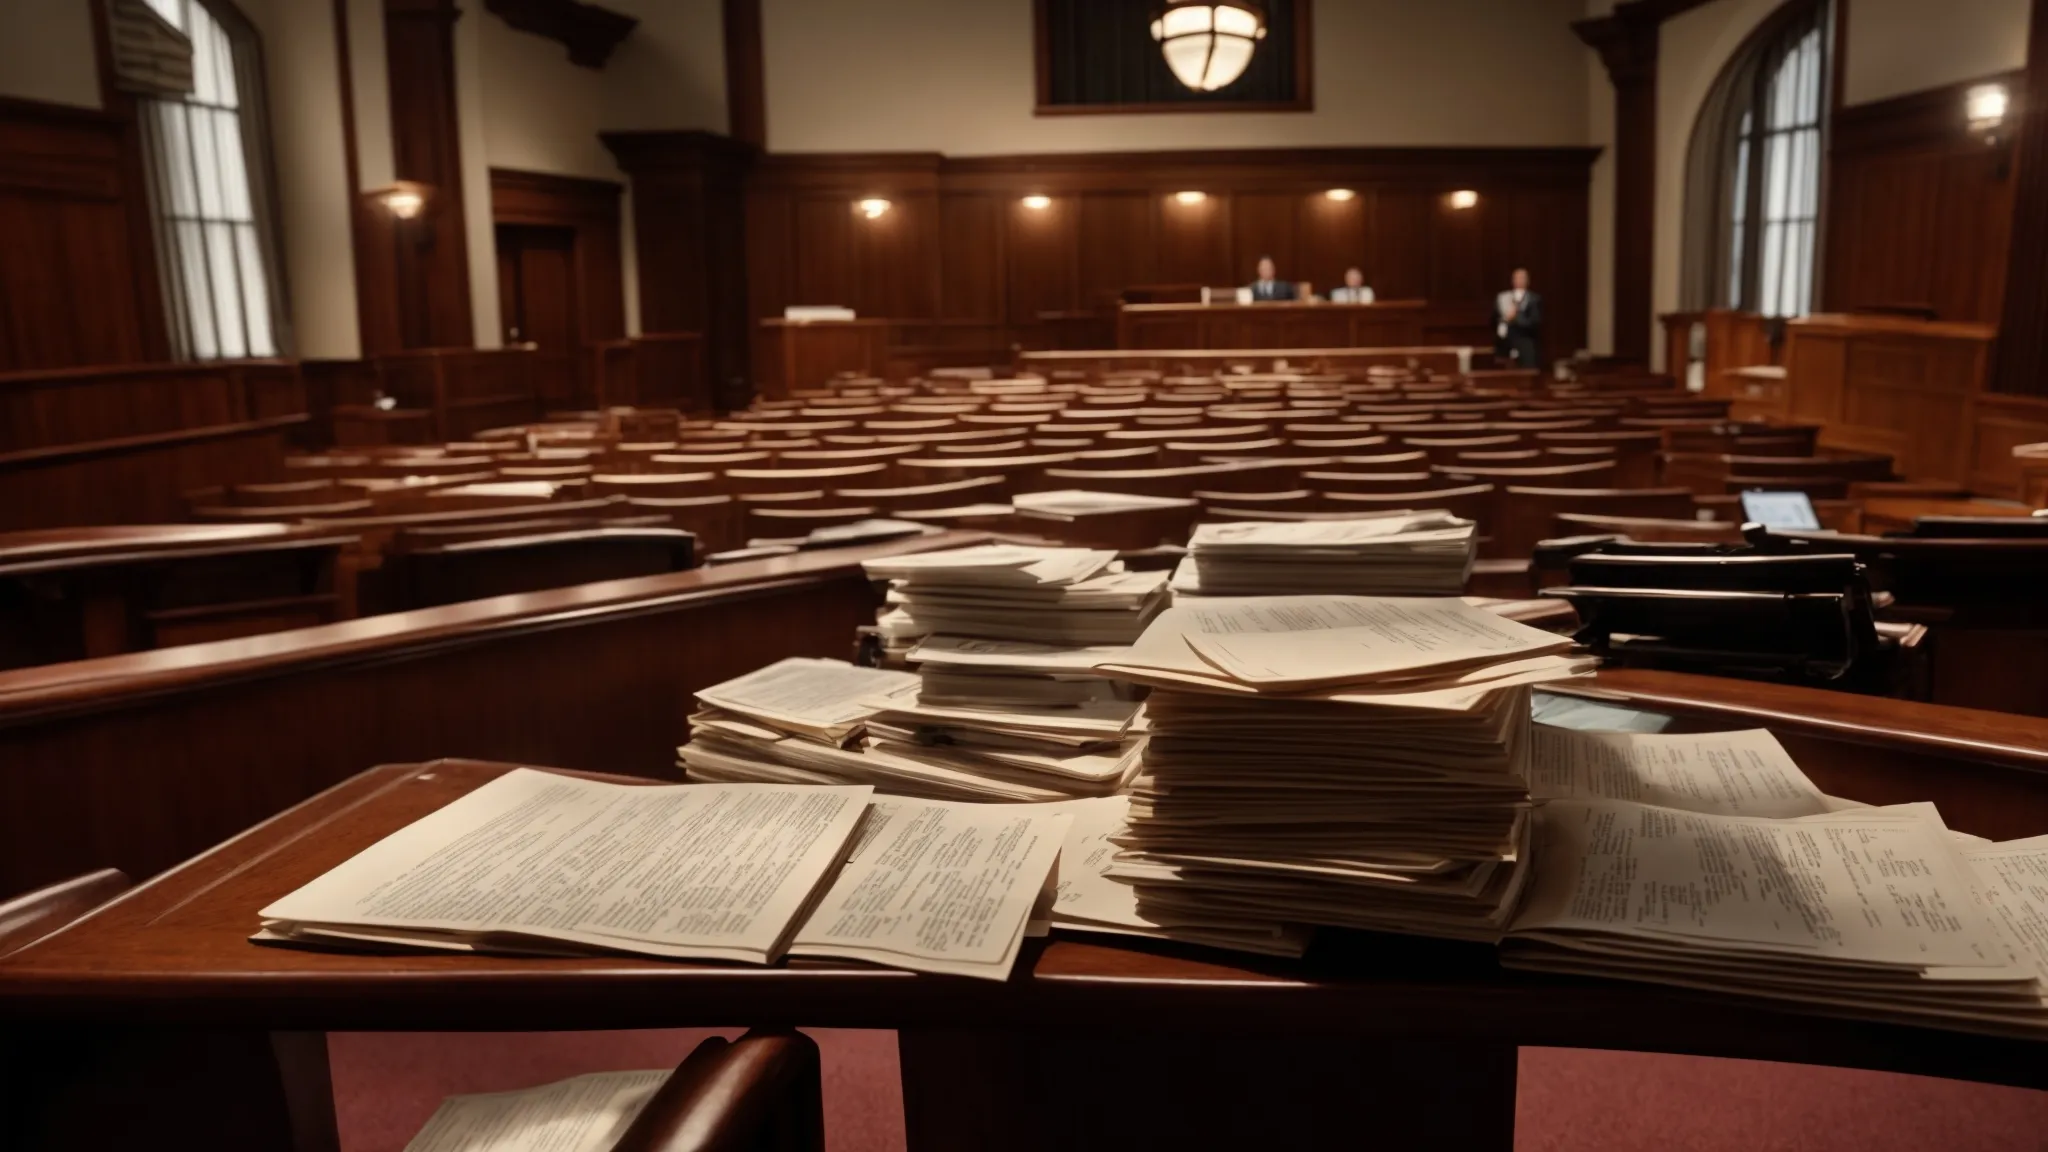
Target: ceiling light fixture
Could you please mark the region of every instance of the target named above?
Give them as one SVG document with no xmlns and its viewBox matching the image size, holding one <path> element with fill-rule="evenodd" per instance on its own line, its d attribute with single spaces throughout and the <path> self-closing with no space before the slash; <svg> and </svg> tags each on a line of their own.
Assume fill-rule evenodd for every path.
<svg viewBox="0 0 2048 1152">
<path fill-rule="evenodd" d="M 1181 191 L 1174 194 L 1174 199 L 1179 203 L 1185 205 L 1193 205 L 1203 203 L 1206 199 L 1206 193 L 1199 191 Z"/>
<path fill-rule="evenodd" d="M 1050 207 L 1052 202 L 1050 197 L 1042 194 L 1032 194 L 1022 198 L 1021 203 L 1025 208 L 1035 211 L 1043 211 Z"/>
<path fill-rule="evenodd" d="M 868 198 L 858 201 L 856 206 L 863 216 L 871 220 L 879 218 L 888 212 L 892 206 L 889 200 L 881 198 Z"/>
<path fill-rule="evenodd" d="M 1449 204 L 1453 209 L 1464 210 L 1475 207 L 1479 200 L 1479 194 L 1473 190 L 1459 190 L 1449 193 Z"/>
<path fill-rule="evenodd" d="M 1199 0 L 1167 0 L 1154 6 L 1151 32 L 1174 76 L 1192 91 L 1209 92 L 1228 86 L 1245 72 L 1259 40 L 1266 36 L 1264 12 L 1257 0 L 1233 0 L 1227 3 L 1210 3 Z"/>
<path fill-rule="evenodd" d="M 1325 195 L 1330 201 L 1347 202 L 1356 198 L 1356 191 L 1346 188 L 1334 188 L 1327 191 Z"/>
</svg>

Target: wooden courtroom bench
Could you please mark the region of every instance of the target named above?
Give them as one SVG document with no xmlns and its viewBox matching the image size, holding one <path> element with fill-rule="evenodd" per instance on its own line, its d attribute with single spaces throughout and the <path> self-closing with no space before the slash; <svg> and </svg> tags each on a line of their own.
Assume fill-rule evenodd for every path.
<svg viewBox="0 0 2048 1152">
<path fill-rule="evenodd" d="M 0 533 L 0 668 L 40 665 L 290 629 L 353 616 L 355 607 L 337 583 L 338 556 L 358 541 L 353 533 L 323 525 L 265 524 L 115 526 Z"/>
<path fill-rule="evenodd" d="M 980 533 L 951 534 L 493 598 L 180 648 L 0 673 L 0 897 L 105 865 L 144 878 L 373 764 L 422 759 L 453 752 L 662 778 L 673 775 L 674 748 L 685 739 L 689 692 L 790 655 L 847 656 L 856 626 L 871 622 L 879 598 L 859 567 L 863 558 L 959 546 L 987 539 Z"/>
<path fill-rule="evenodd" d="M 293 1132 L 333 1147 L 324 1061 L 305 1059 L 328 1030 L 605 1029 L 753 1024 L 898 1029 L 909 1149 L 1332 1147 L 1366 1115 L 1387 1146 L 1507 1150 L 1513 1143 L 1517 1047 L 1529 1044 L 1804 1062 L 2048 1088 L 2043 1042 L 1831 1018 L 1795 1006 L 1643 984 L 1502 972 L 1485 946 L 1330 930 L 1301 961 L 1270 960 L 1123 938 L 1065 935 L 1028 941 L 1009 981 L 971 981 L 823 961 L 767 968 L 620 957 L 563 959 L 482 955 L 364 955 L 259 946 L 248 941 L 259 909 L 388 834 L 510 769 L 507 763 L 447 760 L 370 769 L 0 961 L 0 1043 L 23 1055 L 61 1041 L 81 1058 L 44 1064 L 43 1082 L 12 1117 L 33 1121 L 155 1052 L 214 1050 L 217 1060 L 155 1065 L 167 1098 L 213 1105 L 187 1111 L 187 1122 L 239 1123 L 235 1148 L 290 1148 Z M 1695 731 L 1767 726 L 1824 792 L 1871 804 L 1930 799 L 1953 829 L 2000 840 L 2048 832 L 2048 720 L 1670 673 L 1606 672 L 1558 691 Z M 1131 1107 L 1133 1097 L 1150 1100 L 1236 1099 L 1255 1108 Z M 1075 1056 L 1081 1033 L 1095 1057 Z"/>
</svg>

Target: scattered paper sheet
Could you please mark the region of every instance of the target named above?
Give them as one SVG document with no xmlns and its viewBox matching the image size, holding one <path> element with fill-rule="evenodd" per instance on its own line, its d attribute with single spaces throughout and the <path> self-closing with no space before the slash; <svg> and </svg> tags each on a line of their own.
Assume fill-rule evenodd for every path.
<svg viewBox="0 0 2048 1152">
<path fill-rule="evenodd" d="M 1708 813 L 1795 818 L 1829 810 L 1819 791 L 1766 729 L 1681 735 L 1578 731 L 1539 724 L 1532 726 L 1529 779 L 1531 795 L 1538 799 L 1610 799 Z"/>
<path fill-rule="evenodd" d="M 424 1127 L 405 1147 L 405 1152 L 608 1152 L 672 1073 L 669 1069 L 588 1074 L 520 1091 L 452 1096 L 445 1099 Z"/>
<path fill-rule="evenodd" d="M 863 960 L 916 970 L 1004 980 L 1013 965 L 1032 909 L 1046 886 L 1072 817 L 1040 811 L 1036 805 L 977 805 L 879 798 L 844 869 L 792 942 L 790 954 Z"/>
</svg>

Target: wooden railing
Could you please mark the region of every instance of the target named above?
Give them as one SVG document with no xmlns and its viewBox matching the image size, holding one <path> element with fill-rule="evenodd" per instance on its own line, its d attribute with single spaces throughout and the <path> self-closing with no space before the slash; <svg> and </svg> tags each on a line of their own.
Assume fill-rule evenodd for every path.
<svg viewBox="0 0 2048 1152">
<path fill-rule="evenodd" d="M 306 398 L 297 363 L 283 360 L 245 360 L 0 373 L 0 529 L 172 520 L 183 514 L 179 494 L 183 488 L 271 479 L 279 472 L 287 439 L 307 422 Z"/>
<path fill-rule="evenodd" d="M 593 408 L 625 406 L 675 408 L 697 415 L 708 415 L 716 408 L 704 376 L 702 337 L 695 332 L 646 333 L 644 335 L 589 344 L 585 352 L 585 370 L 588 389 L 584 400 Z"/>
<path fill-rule="evenodd" d="M 858 625 L 872 622 L 877 599 L 860 566 L 863 558 L 977 542 L 980 535 L 952 534 L 500 597 L 240 639 L 0 673 L 0 897 L 108 864 L 139 878 L 155 873 L 372 765 L 457 754 L 653 777 L 673 776 L 674 748 L 686 739 L 690 692 L 789 655 L 847 657 Z"/>
</svg>

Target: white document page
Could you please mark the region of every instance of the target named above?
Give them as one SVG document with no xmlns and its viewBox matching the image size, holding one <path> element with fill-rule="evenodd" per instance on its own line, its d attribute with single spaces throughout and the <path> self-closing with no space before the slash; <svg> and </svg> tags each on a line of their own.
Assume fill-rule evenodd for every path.
<svg viewBox="0 0 2048 1152">
<path fill-rule="evenodd" d="M 812 729 L 827 730 L 853 725 L 874 711 L 876 700 L 913 699 L 920 679 L 913 673 L 862 667 L 831 659 L 792 657 L 696 693 L 698 700 L 729 711 Z"/>
<path fill-rule="evenodd" d="M 1139 914 L 1136 888 L 1110 879 L 1105 874 L 1120 848 L 1110 838 L 1124 831 L 1131 801 L 1124 795 L 1060 802 L 1039 807 L 1071 816 L 1071 822 L 1060 857 L 1058 891 L 1052 915 L 1055 922 L 1066 920 L 1142 928 L 1155 927 L 1154 923 Z"/>
<path fill-rule="evenodd" d="M 1392 543 L 1425 542 L 1456 538 L 1473 524 L 1444 512 L 1403 511 L 1343 520 L 1209 523 L 1198 525 L 1189 539 L 1191 552 L 1279 552 L 1307 548 L 1347 549 L 1362 546 L 1383 547 Z"/>
<path fill-rule="evenodd" d="M 405 1152 L 608 1152 L 672 1073 L 668 1069 L 588 1074 L 521 1091 L 451 1096 L 445 1099 L 421 1131 L 405 1146 Z"/>
<path fill-rule="evenodd" d="M 466 933 L 511 933 L 665 956 L 761 961 L 772 959 L 803 907 L 840 861 L 874 791 L 869 787 L 768 784 L 622 785 L 518 768 L 391 835 L 260 912 L 266 922 Z"/>
<path fill-rule="evenodd" d="M 1128 649 L 1122 645 L 1067 646 L 1027 642 L 938 635 L 925 638 L 905 656 L 908 662 L 971 666 L 1024 672 L 1089 674 L 1097 664 L 1121 658 Z"/>
<path fill-rule="evenodd" d="M 1529 765 L 1530 794 L 1537 799 L 1613 799 L 1699 812 L 1774 817 L 1798 817 L 1829 811 L 1821 794 L 1767 730 L 1676 735 L 1584 731 L 1534 724 Z"/>
<path fill-rule="evenodd" d="M 969 804 L 878 798 L 849 861 L 792 942 L 790 954 L 856 959 L 916 970 L 1002 979 L 1009 975 L 1031 911 L 1047 884 L 1072 818 L 1043 811 L 1039 805 Z"/>
<path fill-rule="evenodd" d="M 1533 882 L 1510 933 L 1587 932 L 1669 941 L 1683 938 L 1701 945 L 1912 967 L 1943 965 L 1994 970 L 2004 979 L 2011 976 L 1997 933 L 1980 909 L 1942 829 L 1906 815 L 1878 815 L 1852 820 L 1846 812 L 1826 821 L 1788 821 L 1697 813 L 1612 801 L 1559 800 L 1538 809 Z"/>
<path fill-rule="evenodd" d="M 1959 849 L 1975 873 L 1983 902 L 2003 929 L 2007 939 L 2023 952 L 2023 959 L 2035 967 L 2037 980 L 2044 982 L 2044 991 L 2048 991 L 2048 836 Z"/>
<path fill-rule="evenodd" d="M 1345 596 L 1277 596 L 1209 599 L 1171 607 L 1155 619 L 1124 659 L 1106 665 L 1160 670 L 1167 673 L 1226 678 L 1261 687 L 1338 684 L 1561 651 L 1571 646 L 1567 638 L 1537 630 L 1451 598 L 1380 598 Z"/>
</svg>

